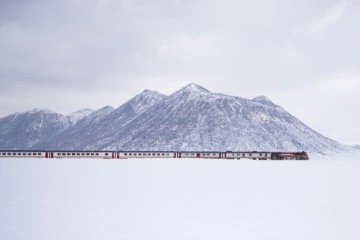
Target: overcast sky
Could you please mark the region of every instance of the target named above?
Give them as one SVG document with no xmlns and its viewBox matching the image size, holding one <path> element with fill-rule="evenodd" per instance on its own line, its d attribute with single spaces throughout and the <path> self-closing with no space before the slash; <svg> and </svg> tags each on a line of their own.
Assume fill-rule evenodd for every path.
<svg viewBox="0 0 360 240">
<path fill-rule="evenodd" d="M 310 0 L 306 1 L 276 0 L 271 1 L 209 0 L 39 0 L 0 0 L 0 117 L 16 112 L 37 108 L 47 108 L 60 113 L 68 113 L 84 108 L 98 109 L 106 105 L 117 107 L 144 89 L 151 89 L 168 95 L 192 81 L 212 91 L 249 98 L 264 94 L 312 128 L 328 137 L 347 144 L 360 144 L 360 0 Z"/>
</svg>

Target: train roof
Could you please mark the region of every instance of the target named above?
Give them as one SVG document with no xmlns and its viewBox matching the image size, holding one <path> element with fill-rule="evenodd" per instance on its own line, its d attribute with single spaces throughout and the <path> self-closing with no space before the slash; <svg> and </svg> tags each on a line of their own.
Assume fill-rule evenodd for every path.
<svg viewBox="0 0 360 240">
<path fill-rule="evenodd" d="M 106 150 L 58 150 L 0 150 L 0 152 L 102 152 L 106 153 L 111 152 L 120 152 L 129 153 L 134 152 L 149 153 L 147 152 L 154 153 L 170 153 L 174 152 L 189 153 L 239 153 L 269 153 L 272 151 L 163 151 L 149 150 L 151 151 L 143 150 Z"/>
</svg>

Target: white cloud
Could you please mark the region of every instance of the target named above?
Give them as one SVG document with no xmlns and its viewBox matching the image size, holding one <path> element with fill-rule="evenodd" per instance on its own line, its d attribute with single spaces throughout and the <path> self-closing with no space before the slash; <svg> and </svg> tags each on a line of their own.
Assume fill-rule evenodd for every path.
<svg viewBox="0 0 360 240">
<path fill-rule="evenodd" d="M 344 12 L 345 8 L 348 4 L 348 2 L 347 0 L 343 0 L 339 2 L 334 6 L 327 11 L 327 13 L 316 20 L 315 21 L 311 29 L 312 32 L 318 32 L 322 30 L 328 26 L 329 25 L 335 23 L 340 20 Z"/>
<path fill-rule="evenodd" d="M 35 0 L 8 1 L 0 9 L 0 99 L 4 100 L 0 109 L 0 117 L 27 108 L 41 107 L 46 101 L 47 107 L 55 111 L 70 112 L 82 107 L 82 102 L 94 109 L 106 105 L 118 106 L 145 88 L 149 88 L 168 94 L 193 81 L 213 91 L 252 98 L 258 95 L 268 96 L 303 120 L 313 126 L 335 107 L 342 110 L 342 115 L 333 115 L 332 129 L 341 129 L 342 116 L 354 119 L 353 128 L 357 128 L 356 121 L 360 123 L 360 115 L 348 106 L 343 108 L 344 100 L 354 102 L 360 101 L 354 89 L 359 89 L 357 73 L 360 62 L 360 32 L 358 27 L 360 20 L 360 5 L 355 0 L 277 1 L 196 0 L 192 1 L 176 0 L 71 0 L 56 1 Z M 319 96 L 326 96 L 331 106 L 323 102 L 317 106 L 322 115 L 308 114 L 304 102 L 311 106 L 318 101 Z M 73 104 L 68 104 L 70 94 L 59 94 L 70 91 L 74 93 L 81 93 L 82 101 L 72 98 Z M 19 89 L 28 91 L 27 100 L 19 93 Z M 49 93 L 57 92 L 56 99 L 50 94 L 41 94 L 40 88 Z M 296 29 L 295 34 L 290 34 L 301 23 L 306 23 Z M 304 115 L 296 114 L 303 110 Z M 44 97 L 39 98 L 32 92 Z M 321 76 L 332 76 L 325 79 Z M 95 91 L 97 98 L 92 97 Z"/>
<path fill-rule="evenodd" d="M 349 4 L 348 0 L 342 0 L 336 3 L 336 4 L 326 11 L 326 13 L 318 17 L 314 18 L 306 23 L 301 25 L 297 26 L 294 31 L 294 34 L 300 34 L 305 32 L 310 33 L 319 33 L 324 30 L 332 24 L 336 23 L 336 22 L 340 21 L 344 13 L 345 9 L 348 5 Z"/>
</svg>

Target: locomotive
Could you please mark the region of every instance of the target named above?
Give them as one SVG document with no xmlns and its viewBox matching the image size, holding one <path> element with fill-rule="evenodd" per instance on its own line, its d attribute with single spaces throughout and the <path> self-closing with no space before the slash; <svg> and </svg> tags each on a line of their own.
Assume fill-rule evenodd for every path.
<svg viewBox="0 0 360 240">
<path fill-rule="evenodd" d="M 58 150 L 50 151 L 20 150 L 0 150 L 0 158 L 77 158 L 84 158 L 107 159 L 152 158 L 191 158 L 214 159 L 241 159 L 264 160 L 308 160 L 309 158 L 307 153 L 303 151 L 301 152 L 259 152 L 255 151 L 249 152 L 243 152 L 235 151 L 237 152 L 227 151 L 223 152 L 215 151 L 56 151 Z"/>
</svg>

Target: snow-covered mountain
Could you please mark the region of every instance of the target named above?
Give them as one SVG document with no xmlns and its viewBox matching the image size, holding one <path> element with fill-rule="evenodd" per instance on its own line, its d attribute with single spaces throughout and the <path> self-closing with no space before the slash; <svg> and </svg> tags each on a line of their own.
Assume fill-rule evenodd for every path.
<svg viewBox="0 0 360 240">
<path fill-rule="evenodd" d="M 15 150 L 20 149 L 28 149 L 44 139 L 53 137 L 71 126 L 69 118 L 61 114 L 56 113 L 46 109 L 35 109 L 33 110 L 21 113 L 15 113 L 3 118 L 0 118 L 0 148 L 3 149 Z"/>
<path fill-rule="evenodd" d="M 105 107 L 89 115 L 72 127 L 71 127 L 49 141 L 47 140 L 39 143 L 32 148 L 51 149 L 67 149 L 71 150 L 86 149 L 100 149 L 99 147 L 102 143 L 114 140 L 114 135 L 121 130 L 121 128 L 133 119 L 165 98 L 166 96 L 155 91 L 145 90 L 127 102 L 116 109 L 109 107 Z"/>
<path fill-rule="evenodd" d="M 100 142 L 95 146 L 99 149 L 154 150 L 218 150 L 267 151 L 302 150 L 323 153 L 329 150 L 344 151 L 348 148 L 317 133 L 298 120 L 282 108 L 273 103 L 268 98 L 261 96 L 251 100 L 217 93 L 213 93 L 198 85 L 190 84 L 165 99 L 146 111 L 114 133 L 112 138 L 105 142 Z"/>
<path fill-rule="evenodd" d="M 94 111 L 90 109 L 83 109 L 67 115 L 59 114 L 47 109 L 34 109 L 21 113 L 15 113 L 3 118 L 0 118 L 0 149 L 25 149 L 36 148 L 37 145 L 41 148 L 38 142 L 47 141 L 53 138 L 60 133 L 73 126 L 92 112 Z"/>
<path fill-rule="evenodd" d="M 32 122 L 26 117 L 18 117 L 26 114 L 14 114 L 0 120 L 2 132 L 0 141 L 2 149 L 48 149 L 87 150 L 199 150 L 217 151 L 219 150 L 244 151 L 307 151 L 320 154 L 337 153 L 352 151 L 359 151 L 352 147 L 346 146 L 323 136 L 310 128 L 265 96 L 260 96 L 253 99 L 248 99 L 211 92 L 204 88 L 195 84 L 190 84 L 169 96 L 148 90 L 144 91 L 116 109 L 105 107 L 96 111 L 84 110 L 80 113 L 72 116 L 84 116 L 74 121 L 70 117 L 51 112 L 31 116 Z M 42 119 L 53 124 L 46 128 L 31 126 L 38 126 Z M 24 143 L 18 139 L 28 139 Z"/>
</svg>

